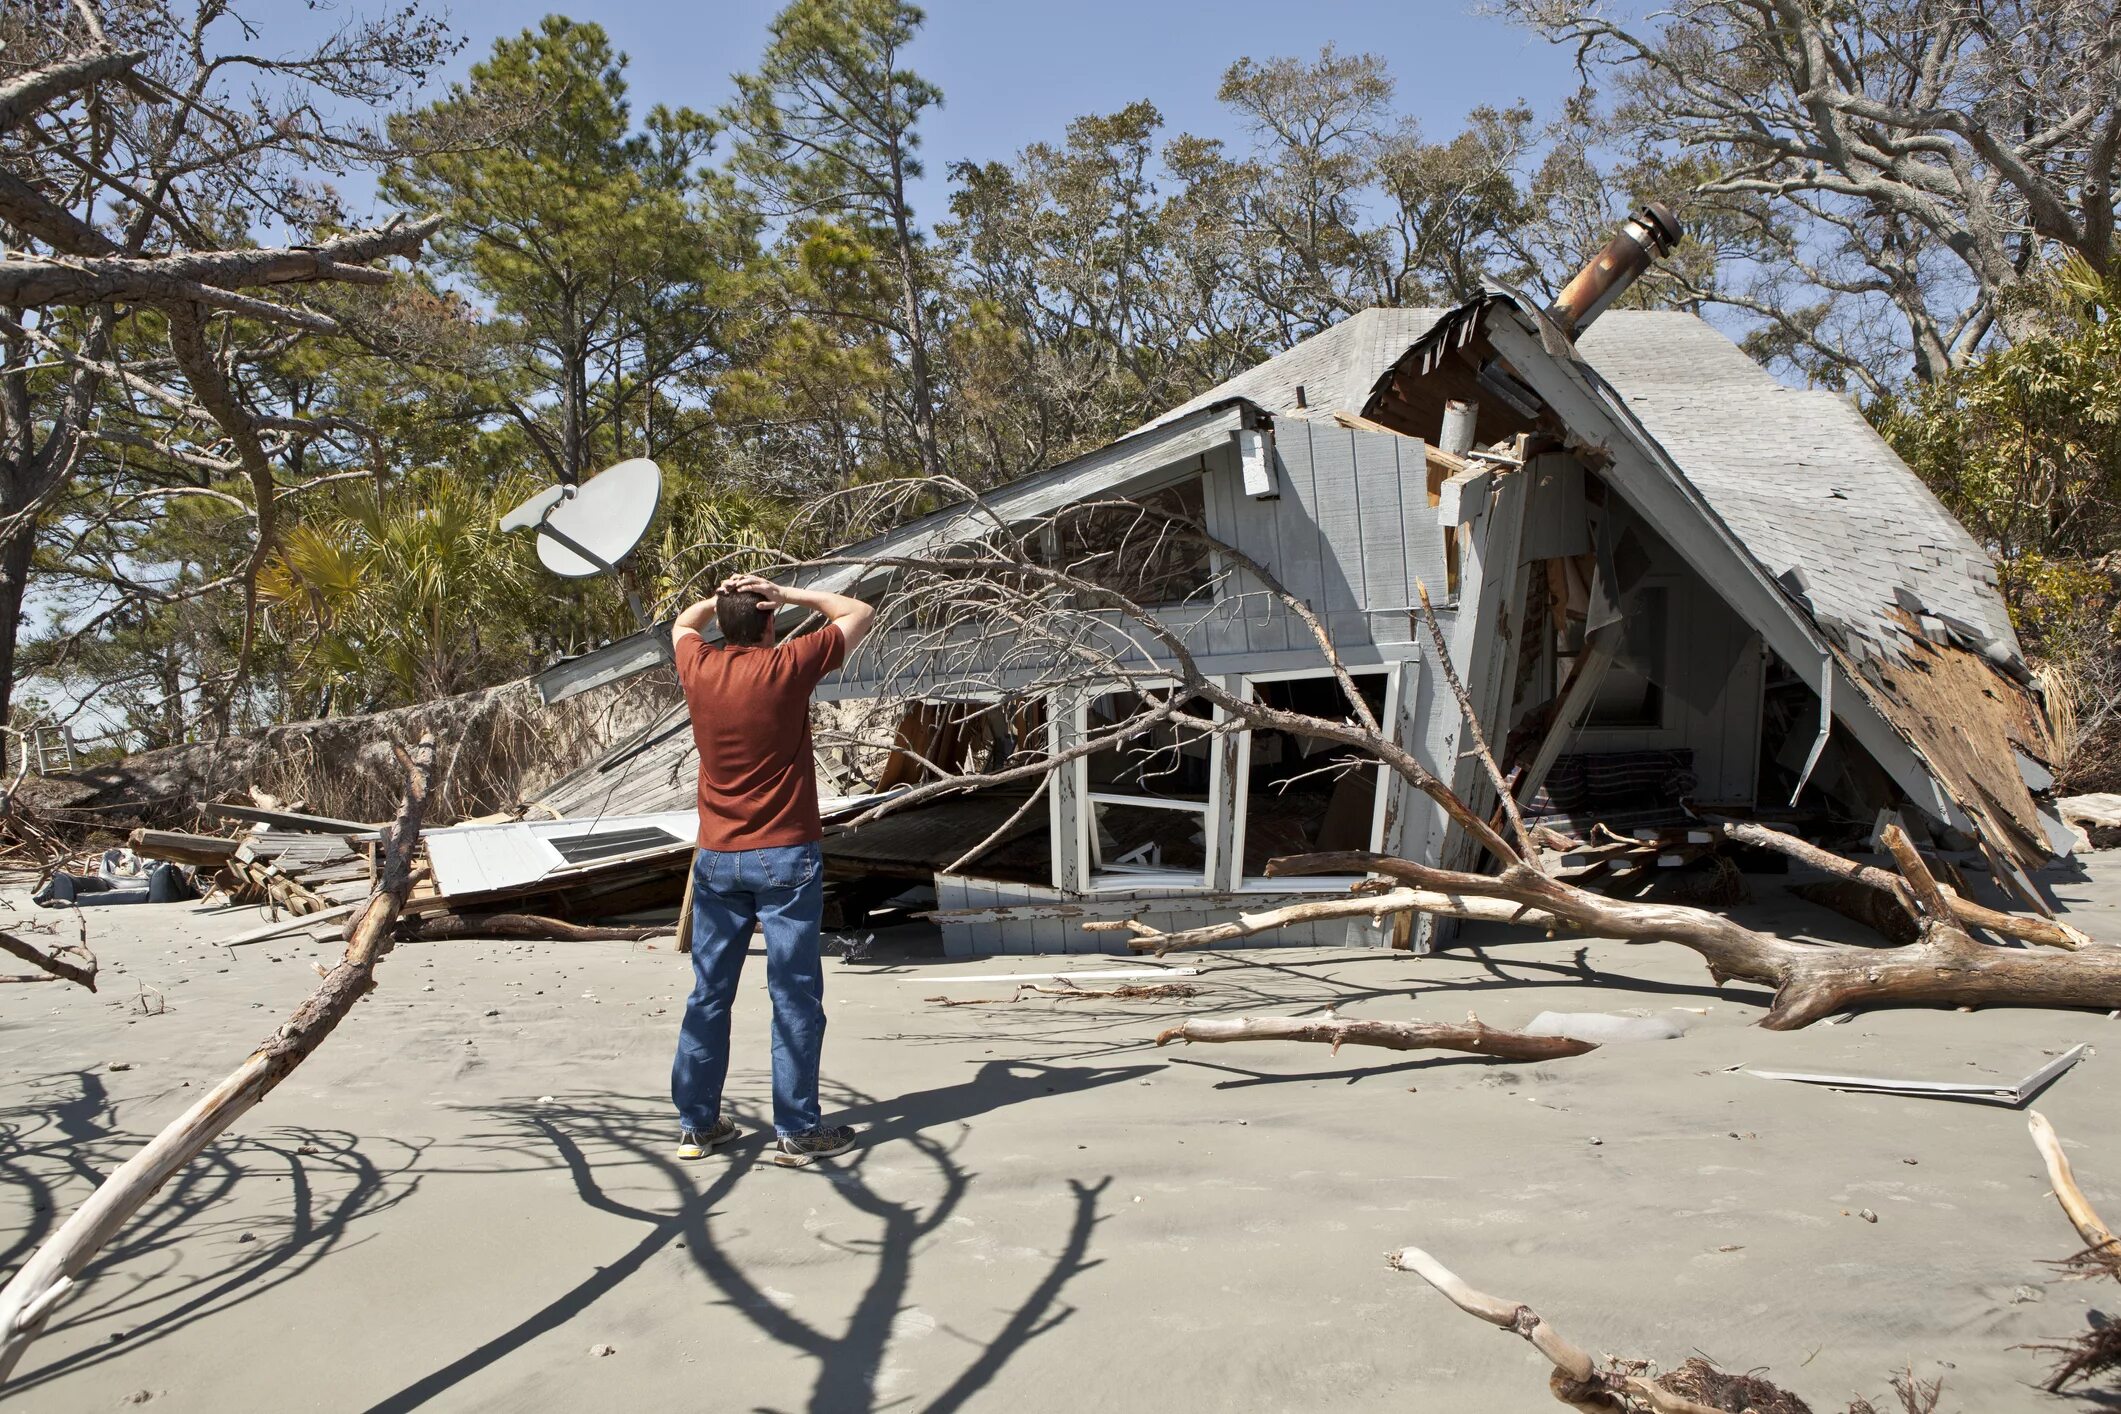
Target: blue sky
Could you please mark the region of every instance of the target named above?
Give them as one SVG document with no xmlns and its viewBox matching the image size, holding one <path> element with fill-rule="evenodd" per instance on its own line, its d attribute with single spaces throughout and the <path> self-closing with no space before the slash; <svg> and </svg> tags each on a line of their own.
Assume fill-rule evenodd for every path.
<svg viewBox="0 0 2121 1414">
<path fill-rule="evenodd" d="M 945 104 L 924 122 L 923 151 L 930 175 L 918 203 L 925 222 L 943 215 L 941 177 L 951 161 L 1004 159 L 1032 141 L 1059 139 L 1069 119 L 1148 97 L 1165 113 L 1167 131 L 1236 136 L 1214 97 L 1220 74 L 1237 57 L 1313 56 L 1324 43 L 1383 55 L 1399 83 L 1399 109 L 1416 117 L 1433 138 L 1447 137 L 1474 106 L 1527 99 L 1543 112 L 1575 82 L 1570 54 L 1492 16 L 1475 14 L 1470 0 L 1230 0 L 1210 6 L 1147 0 L 1077 0 L 1067 5 L 1033 5 L 1014 0 L 931 0 L 923 33 L 908 57 L 912 68 L 942 88 Z M 462 0 L 438 9 L 469 42 L 443 79 L 459 77 L 502 35 L 517 33 L 554 9 L 602 24 L 629 59 L 628 77 L 637 113 L 659 101 L 710 110 L 730 94 L 730 76 L 751 66 L 764 46 L 768 21 L 781 6 L 768 0 L 609 0 L 569 7 L 490 0 Z M 315 29 L 379 9 L 381 0 L 339 0 L 312 10 L 297 0 L 255 0 L 241 11 L 261 29 L 264 47 L 297 43 Z"/>
</svg>

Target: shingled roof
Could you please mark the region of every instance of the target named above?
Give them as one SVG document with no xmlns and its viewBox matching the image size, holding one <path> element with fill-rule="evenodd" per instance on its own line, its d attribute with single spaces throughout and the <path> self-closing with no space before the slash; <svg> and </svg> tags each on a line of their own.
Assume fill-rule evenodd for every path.
<svg viewBox="0 0 2121 1414">
<path fill-rule="evenodd" d="M 1988 555 L 1846 399 L 1831 392 L 1786 388 L 1719 331 L 1689 313 L 1617 310 L 1602 317 L 1579 342 L 1580 354 L 1622 395 L 1628 406 L 1759 561 L 1807 606 L 1818 623 L 1856 657 L 1905 658 L 1910 635 L 1900 614 L 1930 614 L 1977 652 L 2022 669 L 2023 656 L 2007 616 Z"/>
<path fill-rule="evenodd" d="M 1902 615 L 1928 615 L 1990 659 L 2022 671 L 2023 656 L 1999 595 L 1990 558 L 1847 400 L 1830 392 L 1787 388 L 1702 318 L 1685 312 L 1617 310 L 1604 313 L 1579 341 L 1578 353 L 1609 384 L 1752 554 L 1854 658 L 1904 660 L 1910 636 Z M 1240 397 L 1270 412 L 1294 412 L 1301 387 L 1305 407 L 1361 411 L 1381 377 L 1450 310 L 1366 309 L 1145 424 L 1152 428 L 1216 403 Z"/>
<path fill-rule="evenodd" d="M 1430 308 L 1373 308 L 1363 310 L 1144 424 L 1144 429 L 1161 425 L 1216 403 L 1239 397 L 1269 412 L 1289 412 L 1298 408 L 1297 388 L 1304 388 L 1304 403 L 1313 409 L 1360 411 L 1380 376 L 1449 311 Z"/>
</svg>

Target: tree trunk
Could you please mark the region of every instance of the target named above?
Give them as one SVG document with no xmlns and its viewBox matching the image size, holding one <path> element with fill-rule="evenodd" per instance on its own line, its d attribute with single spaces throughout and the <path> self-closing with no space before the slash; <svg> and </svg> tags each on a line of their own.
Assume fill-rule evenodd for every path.
<svg viewBox="0 0 2121 1414">
<path fill-rule="evenodd" d="M 561 427 L 561 459 L 565 480 L 579 484 L 586 467 L 584 426 L 587 400 L 586 337 L 580 325 L 574 294 L 570 291 L 564 299 L 561 312 L 561 378 L 560 401 Z"/>
<path fill-rule="evenodd" d="M 934 396 L 918 270 L 918 253 L 904 190 L 903 134 L 892 134 L 890 149 L 894 238 L 901 279 L 901 315 L 907 334 L 909 371 L 912 381 L 912 418 L 923 475 L 934 478 L 944 475 L 935 423 Z"/>
<path fill-rule="evenodd" d="M 12 724 L 12 693 L 16 678 L 16 660 L 26 586 L 35 544 L 35 527 L 25 527 L 22 533 L 0 550 L 0 724 Z M 0 779 L 12 779 L 19 762 L 8 759 L 16 739 L 0 732 Z"/>
</svg>

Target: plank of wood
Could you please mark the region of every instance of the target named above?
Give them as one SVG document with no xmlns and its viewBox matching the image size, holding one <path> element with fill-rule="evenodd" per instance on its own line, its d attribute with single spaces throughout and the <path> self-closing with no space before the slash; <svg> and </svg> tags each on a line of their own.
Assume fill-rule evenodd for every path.
<svg viewBox="0 0 2121 1414">
<path fill-rule="evenodd" d="M 293 812 L 272 810 L 231 802 L 212 802 L 203 807 L 208 815 L 308 833 L 339 835 L 357 835 L 374 833 L 382 827 L 376 824 L 348 821 Z"/>
</svg>

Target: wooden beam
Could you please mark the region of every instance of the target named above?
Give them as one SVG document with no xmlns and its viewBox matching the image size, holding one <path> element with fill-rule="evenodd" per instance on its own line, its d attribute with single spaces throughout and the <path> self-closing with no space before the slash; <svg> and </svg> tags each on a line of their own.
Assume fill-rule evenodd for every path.
<svg viewBox="0 0 2121 1414">
<path fill-rule="evenodd" d="M 218 868 L 229 861 L 243 842 L 232 838 L 145 829 L 135 828 L 128 837 L 128 847 L 142 857 L 210 868 Z"/>
<path fill-rule="evenodd" d="M 271 810 L 260 807 L 229 802 L 211 802 L 204 807 L 206 813 L 216 817 L 269 826 L 278 829 L 307 833 L 346 835 L 369 835 L 375 833 L 382 827 L 376 824 L 349 821 L 294 812 Z"/>
<path fill-rule="evenodd" d="M 1529 800 L 1539 791 L 1551 769 L 1575 735 L 1617 653 L 1625 632 L 1623 623 L 1609 623 L 1589 635 L 1583 651 L 1561 695 L 1552 722 L 1515 790 L 1519 801 Z"/>
</svg>

